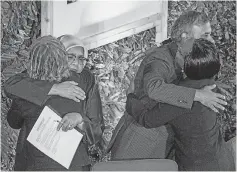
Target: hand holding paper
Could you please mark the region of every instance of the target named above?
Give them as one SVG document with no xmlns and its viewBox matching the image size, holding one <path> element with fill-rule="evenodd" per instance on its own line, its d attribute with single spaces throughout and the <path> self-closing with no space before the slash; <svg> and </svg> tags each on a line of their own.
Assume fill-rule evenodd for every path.
<svg viewBox="0 0 237 172">
<path fill-rule="evenodd" d="M 65 132 L 61 130 L 57 131 L 58 122 L 56 121 L 61 121 L 61 117 L 59 116 L 52 110 L 49 107 L 45 106 L 45 107 L 41 113 L 30 133 L 27 139 L 31 144 L 32 144 L 38 149 L 48 156 L 62 165 L 68 169 L 70 165 L 76 151 L 83 136 L 82 134 L 74 129 Z M 64 148 L 67 147 L 67 149 Z"/>
<path fill-rule="evenodd" d="M 63 131 L 67 131 L 74 128 L 75 127 L 79 124 L 82 123 L 83 119 L 80 113 L 74 112 L 70 112 L 72 113 L 67 113 L 62 119 L 59 123 L 58 127 L 57 128 L 58 131 L 62 128 Z"/>
</svg>

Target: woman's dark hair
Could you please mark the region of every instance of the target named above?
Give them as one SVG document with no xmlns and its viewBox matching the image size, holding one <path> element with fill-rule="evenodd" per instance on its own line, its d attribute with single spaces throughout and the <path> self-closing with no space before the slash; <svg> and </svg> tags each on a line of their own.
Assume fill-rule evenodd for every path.
<svg viewBox="0 0 237 172">
<path fill-rule="evenodd" d="M 184 71 L 188 78 L 195 80 L 206 79 L 207 79 L 211 78 L 219 72 L 220 68 L 220 62 L 215 45 L 206 39 L 201 38 L 194 40 L 192 51 L 189 54 L 185 56 L 184 61 Z"/>
<path fill-rule="evenodd" d="M 30 65 L 28 70 L 27 71 L 30 77 L 34 79 L 44 80 L 51 81 L 61 81 L 62 78 L 67 77 L 70 75 L 68 65 L 68 56 L 64 46 L 63 45 L 59 40 L 51 36 L 44 36 L 42 37 L 37 39 L 32 45 L 30 49 L 29 57 L 30 59 Z"/>
</svg>

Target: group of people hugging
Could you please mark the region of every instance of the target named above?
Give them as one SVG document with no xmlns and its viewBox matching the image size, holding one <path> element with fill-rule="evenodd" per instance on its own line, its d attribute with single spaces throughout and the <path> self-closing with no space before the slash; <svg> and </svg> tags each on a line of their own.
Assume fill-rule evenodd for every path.
<svg viewBox="0 0 237 172">
<path fill-rule="evenodd" d="M 16 150 L 14 170 L 19 171 L 90 171 L 92 162 L 88 154 L 88 146 L 97 145 L 105 152 L 111 152 L 111 161 L 145 159 L 170 159 L 175 161 L 180 171 L 235 171 L 235 137 L 225 143 L 221 131 L 221 125 L 217 118 L 218 113 L 224 110 L 227 104 L 225 98 L 216 88 L 215 80 L 221 66 L 214 40 L 211 36 L 211 27 L 210 22 L 206 14 L 195 11 L 189 11 L 182 14 L 175 22 L 171 30 L 171 40 L 159 47 L 153 47 L 145 52 L 146 56 L 141 63 L 136 75 L 127 92 L 126 110 L 113 132 L 112 137 L 108 145 L 104 146 L 102 135 L 105 127 L 103 117 L 101 99 L 95 77 L 85 66 L 88 59 L 88 51 L 81 41 L 74 35 L 64 35 L 57 38 L 50 36 L 44 36 L 39 38 L 31 45 L 29 55 L 29 64 L 26 70 L 8 79 L 4 84 L 4 90 L 7 96 L 13 100 L 7 115 L 7 120 L 10 126 L 15 129 L 20 129 Z M 67 169 L 43 153 L 26 140 L 45 105 L 51 107 L 62 117 L 57 129 L 64 132 L 75 129 L 83 134 L 83 138 L 78 147 L 72 161 L 69 169 Z M 65 149 L 71 146 L 65 144 Z"/>
</svg>

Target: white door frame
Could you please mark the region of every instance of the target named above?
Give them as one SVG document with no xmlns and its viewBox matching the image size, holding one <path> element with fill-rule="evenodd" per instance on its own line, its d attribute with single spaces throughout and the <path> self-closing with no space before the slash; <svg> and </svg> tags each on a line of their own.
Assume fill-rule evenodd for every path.
<svg viewBox="0 0 237 172">
<path fill-rule="evenodd" d="M 162 9 L 161 13 L 158 13 L 145 18 L 140 19 L 134 22 L 126 24 L 122 26 L 97 34 L 82 39 L 83 43 L 84 42 L 88 49 L 92 49 L 124 38 L 148 29 L 153 28 L 151 27 L 156 27 L 156 41 L 157 45 L 167 38 L 167 30 L 168 8 L 168 1 L 162 1 Z M 48 35 L 53 35 L 53 2 L 52 0 L 50 1 L 41 1 L 41 36 Z"/>
</svg>

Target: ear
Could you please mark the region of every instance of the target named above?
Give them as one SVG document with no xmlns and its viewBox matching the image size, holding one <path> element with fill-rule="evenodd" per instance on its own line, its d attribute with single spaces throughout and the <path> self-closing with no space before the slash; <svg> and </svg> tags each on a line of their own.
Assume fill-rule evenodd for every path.
<svg viewBox="0 0 237 172">
<path fill-rule="evenodd" d="M 189 35 L 185 32 L 184 31 L 181 35 L 181 39 L 180 43 L 183 44 L 189 39 L 190 39 Z"/>
<path fill-rule="evenodd" d="M 181 34 L 181 36 L 182 40 L 186 40 L 187 36 L 188 36 L 187 33 L 185 33 L 185 32 Z"/>
<path fill-rule="evenodd" d="M 184 56 L 191 52 L 192 50 L 192 49 L 194 42 L 195 39 L 193 38 L 185 38 L 187 39 L 183 41 L 180 46 L 180 53 Z"/>
</svg>

